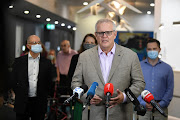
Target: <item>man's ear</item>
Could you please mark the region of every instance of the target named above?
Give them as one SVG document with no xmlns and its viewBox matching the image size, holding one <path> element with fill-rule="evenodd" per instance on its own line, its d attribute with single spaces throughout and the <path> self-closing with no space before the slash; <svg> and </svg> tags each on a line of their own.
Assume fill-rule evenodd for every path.
<svg viewBox="0 0 180 120">
<path fill-rule="evenodd" d="M 30 50 L 31 46 L 27 44 L 26 43 L 26 47 Z"/>
</svg>

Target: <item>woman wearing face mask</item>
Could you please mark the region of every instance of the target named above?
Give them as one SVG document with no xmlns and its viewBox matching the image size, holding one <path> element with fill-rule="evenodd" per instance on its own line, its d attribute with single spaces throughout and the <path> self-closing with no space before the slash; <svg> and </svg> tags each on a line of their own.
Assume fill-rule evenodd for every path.
<svg viewBox="0 0 180 120">
<path fill-rule="evenodd" d="M 57 76 L 55 62 L 56 64 L 56 54 L 55 50 L 51 49 L 50 49 L 47 55 L 47 60 L 48 58 L 51 62 L 53 66 L 52 71 L 53 78 L 53 82 L 50 88 L 50 96 L 53 97 L 54 96 L 55 98 L 54 94 L 55 90 L 54 91 L 55 86 L 54 88 L 55 84 L 55 81 Z"/>
<path fill-rule="evenodd" d="M 69 85 L 71 84 L 72 78 L 77 64 L 79 55 L 80 54 L 86 50 L 91 48 L 97 45 L 97 41 L 95 36 L 92 34 L 86 34 L 82 42 L 80 49 L 78 51 L 79 54 L 77 54 L 72 57 L 70 66 L 68 74 Z M 74 114 L 73 120 L 81 120 L 82 118 L 82 113 L 81 115 L 82 111 L 82 108 L 83 104 L 79 101 L 77 102 L 76 103 L 76 107 L 75 105 L 73 116 Z"/>
</svg>

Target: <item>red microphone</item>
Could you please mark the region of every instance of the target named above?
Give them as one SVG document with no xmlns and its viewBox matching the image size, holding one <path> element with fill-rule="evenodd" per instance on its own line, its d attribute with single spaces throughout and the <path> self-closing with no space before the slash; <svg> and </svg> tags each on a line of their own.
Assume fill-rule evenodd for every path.
<svg viewBox="0 0 180 120">
<path fill-rule="evenodd" d="M 107 95 L 107 93 L 110 93 L 112 97 L 114 91 L 114 87 L 112 83 L 106 83 L 104 87 L 104 95 Z"/>
<path fill-rule="evenodd" d="M 163 116 L 167 117 L 167 116 L 159 105 L 158 106 L 154 99 L 154 97 L 148 90 L 144 90 L 141 94 L 141 96 L 145 102 L 146 100 L 147 103 L 151 103 L 151 105 L 157 109 Z"/>
<path fill-rule="evenodd" d="M 106 97 L 106 108 L 110 107 L 109 106 L 109 103 L 110 99 L 113 94 L 114 90 L 114 87 L 112 83 L 106 83 L 104 87 L 104 94 Z"/>
</svg>

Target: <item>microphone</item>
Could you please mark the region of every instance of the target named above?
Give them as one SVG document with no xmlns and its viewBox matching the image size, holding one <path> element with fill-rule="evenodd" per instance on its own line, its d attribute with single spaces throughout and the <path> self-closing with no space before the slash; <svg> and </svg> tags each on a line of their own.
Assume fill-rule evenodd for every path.
<svg viewBox="0 0 180 120">
<path fill-rule="evenodd" d="M 137 114 L 143 116 L 146 114 L 146 110 L 143 105 L 140 104 L 138 100 L 129 88 L 126 88 L 125 91 L 125 93 L 133 104 L 135 106 L 134 111 L 137 111 Z"/>
<path fill-rule="evenodd" d="M 88 86 L 84 84 L 82 86 L 78 87 L 76 87 L 73 91 L 73 95 L 64 101 L 63 105 L 64 105 L 70 102 L 70 101 L 75 99 L 76 98 L 80 99 L 83 94 L 88 90 Z"/>
<path fill-rule="evenodd" d="M 154 99 L 154 97 L 148 90 L 144 90 L 141 94 L 141 96 L 145 102 L 146 100 L 147 103 L 151 103 L 151 105 L 157 109 L 164 117 L 168 117 L 167 116 L 160 106 L 158 105 L 157 104 Z"/>
<path fill-rule="evenodd" d="M 93 83 L 87 93 L 86 101 L 86 105 L 83 106 L 83 108 L 84 110 L 87 104 L 89 105 L 90 104 L 90 100 L 94 97 L 96 88 L 97 88 L 98 84 L 97 82 L 93 82 Z"/>
<path fill-rule="evenodd" d="M 106 108 L 110 107 L 109 106 L 110 97 L 112 96 L 114 91 L 114 87 L 112 83 L 106 83 L 104 87 L 104 94 L 106 97 Z"/>
</svg>

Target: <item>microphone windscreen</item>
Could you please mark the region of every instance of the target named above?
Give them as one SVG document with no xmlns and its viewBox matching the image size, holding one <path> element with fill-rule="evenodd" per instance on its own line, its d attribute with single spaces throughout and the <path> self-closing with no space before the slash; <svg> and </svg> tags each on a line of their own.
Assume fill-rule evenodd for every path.
<svg viewBox="0 0 180 120">
<path fill-rule="evenodd" d="M 153 100 L 154 100 L 154 96 L 147 90 L 144 90 L 141 94 L 141 96 L 144 100 L 145 101 L 149 103 Z"/>
<path fill-rule="evenodd" d="M 104 95 L 105 95 L 109 92 L 111 95 L 112 96 L 114 91 L 114 87 L 112 83 L 106 83 L 104 87 Z"/>
<path fill-rule="evenodd" d="M 83 84 L 79 87 L 81 88 L 85 91 L 83 92 L 86 93 L 88 89 L 88 86 L 84 84 Z"/>
<path fill-rule="evenodd" d="M 87 93 L 87 96 L 91 95 L 94 96 L 96 88 L 97 88 L 98 84 L 97 82 L 93 82 L 93 83 Z"/>
</svg>

